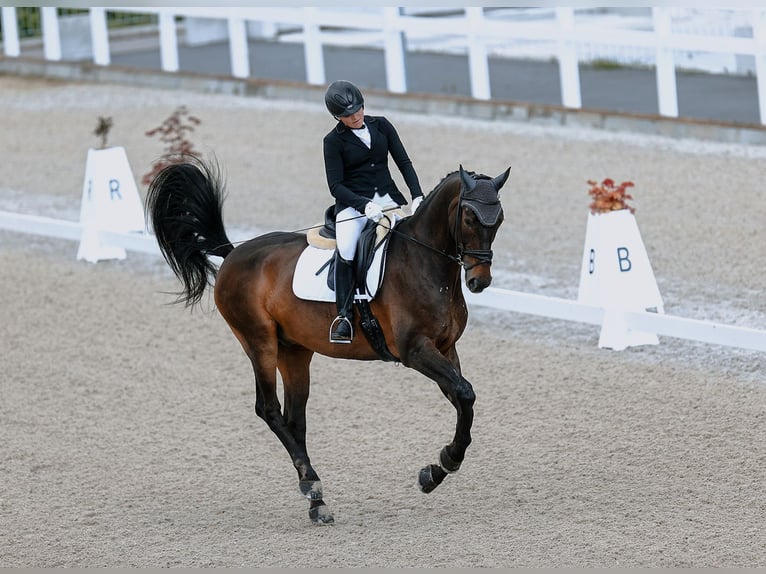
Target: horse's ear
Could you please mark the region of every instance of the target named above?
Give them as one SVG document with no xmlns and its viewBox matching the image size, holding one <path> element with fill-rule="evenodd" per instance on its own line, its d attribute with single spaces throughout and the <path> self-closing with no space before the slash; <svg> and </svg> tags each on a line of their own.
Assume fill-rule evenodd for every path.
<svg viewBox="0 0 766 574">
<path fill-rule="evenodd" d="M 467 192 L 471 192 L 477 183 L 474 179 L 467 174 L 463 168 L 462 164 L 460 164 L 459 171 L 461 179 L 465 187 Z"/>
<path fill-rule="evenodd" d="M 496 190 L 499 192 L 500 190 L 506 182 L 509 176 L 511 170 L 510 166 L 503 174 L 499 175 L 492 180 Z"/>
</svg>

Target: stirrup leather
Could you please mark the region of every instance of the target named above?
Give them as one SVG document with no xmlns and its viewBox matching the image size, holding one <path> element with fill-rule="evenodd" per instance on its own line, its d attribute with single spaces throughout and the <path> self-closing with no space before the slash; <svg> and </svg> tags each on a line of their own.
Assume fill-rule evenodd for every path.
<svg viewBox="0 0 766 574">
<path fill-rule="evenodd" d="M 354 332 L 353 326 L 348 318 L 340 315 L 338 315 L 333 321 L 330 326 L 328 336 L 329 342 L 334 343 L 340 343 L 347 344 L 351 343 L 353 338 Z M 344 322 L 348 325 L 350 334 L 349 338 L 333 338 L 333 329 L 342 322 Z"/>
</svg>

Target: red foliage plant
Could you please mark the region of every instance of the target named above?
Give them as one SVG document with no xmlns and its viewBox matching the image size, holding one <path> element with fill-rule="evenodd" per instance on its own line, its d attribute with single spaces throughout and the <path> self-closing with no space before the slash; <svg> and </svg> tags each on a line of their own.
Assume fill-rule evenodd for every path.
<svg viewBox="0 0 766 574">
<path fill-rule="evenodd" d="M 633 196 L 627 193 L 627 189 L 634 186 L 634 182 L 628 181 L 622 182 L 619 186 L 615 184 L 614 180 L 606 177 L 600 184 L 592 180 L 586 181 L 591 187 L 588 193 L 593 199 L 590 205 L 590 210 L 592 214 L 605 213 L 618 210 L 627 209 L 633 214 L 636 210 L 627 204 L 627 200 L 632 200 Z"/>
<path fill-rule="evenodd" d="M 199 156 L 193 148 L 193 144 L 188 138 L 189 134 L 194 131 L 194 126 L 199 125 L 201 120 L 190 114 L 185 106 L 180 106 L 159 126 L 144 133 L 147 137 L 157 136 L 165 145 L 165 153 L 152 164 L 152 170 L 144 175 L 142 179 L 142 184 L 149 185 L 155 176 L 166 166 L 183 161 L 185 156 Z"/>
</svg>

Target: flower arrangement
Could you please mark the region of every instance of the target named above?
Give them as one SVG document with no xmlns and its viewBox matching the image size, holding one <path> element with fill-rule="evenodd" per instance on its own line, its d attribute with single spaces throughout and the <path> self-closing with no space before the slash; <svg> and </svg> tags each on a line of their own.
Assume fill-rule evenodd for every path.
<svg viewBox="0 0 766 574">
<path fill-rule="evenodd" d="M 592 214 L 606 213 L 619 210 L 628 209 L 630 213 L 634 213 L 635 209 L 627 204 L 627 200 L 631 200 L 634 198 L 627 191 L 627 189 L 634 186 L 634 182 L 626 181 L 618 185 L 611 178 L 606 178 L 601 183 L 591 180 L 586 181 L 591 187 L 588 193 L 593 199 L 589 207 Z"/>
<path fill-rule="evenodd" d="M 193 148 L 193 144 L 189 138 L 189 134 L 194 131 L 194 126 L 199 125 L 202 120 L 190 114 L 185 106 L 180 106 L 159 126 L 144 133 L 149 137 L 158 137 L 165 145 L 165 152 L 163 156 L 152 164 L 152 170 L 143 176 L 142 183 L 146 185 L 150 184 L 154 177 L 166 166 L 183 160 L 185 155 L 199 156 Z"/>
<path fill-rule="evenodd" d="M 100 149 L 103 149 L 107 147 L 108 134 L 111 129 L 113 125 L 112 117 L 105 117 L 99 116 L 97 125 L 93 133 L 95 135 L 99 137 L 100 141 Z"/>
</svg>

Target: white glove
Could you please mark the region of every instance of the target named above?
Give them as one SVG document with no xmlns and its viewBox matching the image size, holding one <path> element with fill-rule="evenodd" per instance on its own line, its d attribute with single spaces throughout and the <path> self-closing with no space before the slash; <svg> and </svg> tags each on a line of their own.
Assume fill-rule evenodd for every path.
<svg viewBox="0 0 766 574">
<path fill-rule="evenodd" d="M 422 202 L 423 200 L 423 196 L 419 196 L 414 199 L 413 198 L 411 213 L 415 213 L 418 208 Z"/>
<path fill-rule="evenodd" d="M 377 223 L 383 216 L 383 212 L 381 206 L 374 202 L 368 202 L 365 207 L 365 216 L 371 220 Z"/>
</svg>

